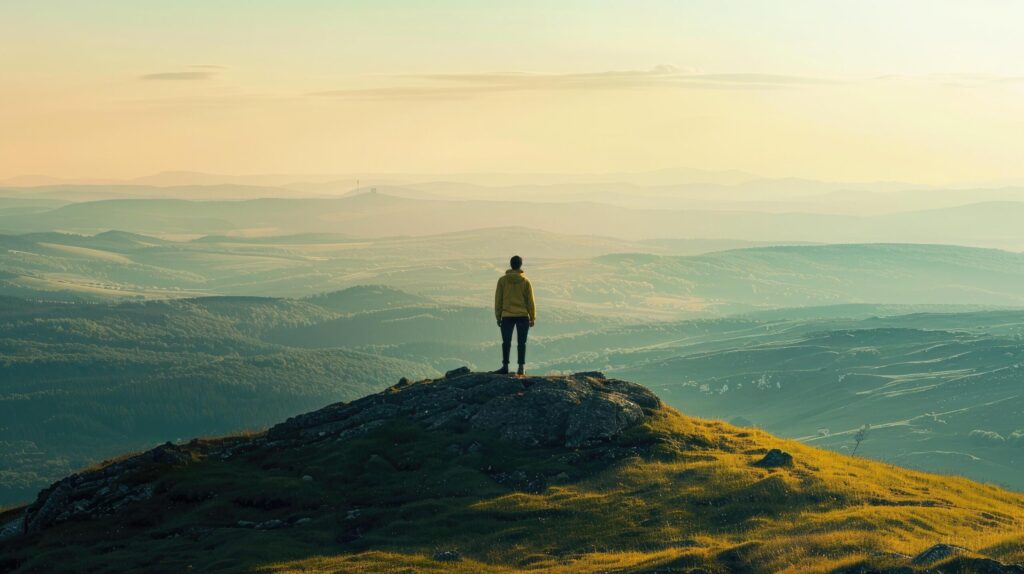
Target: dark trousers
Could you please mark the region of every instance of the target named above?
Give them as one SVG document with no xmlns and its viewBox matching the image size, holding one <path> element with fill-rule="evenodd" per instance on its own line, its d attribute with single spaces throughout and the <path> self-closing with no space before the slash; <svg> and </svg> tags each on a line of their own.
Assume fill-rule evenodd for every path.
<svg viewBox="0 0 1024 574">
<path fill-rule="evenodd" d="M 526 343 L 529 329 L 529 317 L 503 317 L 501 321 L 500 327 L 502 339 L 502 350 L 503 364 L 508 364 L 510 355 L 512 334 L 515 329 L 517 337 L 518 364 L 522 365 L 525 364 Z"/>
</svg>

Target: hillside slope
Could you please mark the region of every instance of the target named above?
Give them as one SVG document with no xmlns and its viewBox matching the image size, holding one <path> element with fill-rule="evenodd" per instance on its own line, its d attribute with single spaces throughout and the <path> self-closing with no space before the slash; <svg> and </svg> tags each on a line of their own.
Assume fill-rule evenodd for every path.
<svg viewBox="0 0 1024 574">
<path fill-rule="evenodd" d="M 962 479 L 930 475 L 836 454 L 718 422 L 689 418 L 666 406 L 643 387 L 590 372 L 562 377 L 515 378 L 457 370 L 436 381 L 401 382 L 387 391 L 290 419 L 263 434 L 168 445 L 72 476 L 44 491 L 33 505 L 1 515 L 0 570 L 15 572 L 252 572 L 675 572 L 1022 572 L 1008 563 L 1024 561 L 1024 496 Z"/>
<path fill-rule="evenodd" d="M 928 471 L 958 474 L 1020 490 L 1024 489 L 1024 405 L 1021 382 L 1024 365 L 1024 313 L 1012 309 L 995 312 L 951 313 L 924 313 L 853 320 L 837 319 L 743 323 L 737 320 L 732 332 L 719 335 L 717 340 L 679 337 L 674 346 L 650 346 L 591 359 L 616 376 L 645 381 L 664 400 L 701 416 L 742 420 L 783 436 L 792 437 L 837 450 L 852 450 L 857 429 L 870 424 L 870 437 L 858 451 L 862 455 Z M 581 336 L 572 344 L 598 346 Z"/>
</svg>

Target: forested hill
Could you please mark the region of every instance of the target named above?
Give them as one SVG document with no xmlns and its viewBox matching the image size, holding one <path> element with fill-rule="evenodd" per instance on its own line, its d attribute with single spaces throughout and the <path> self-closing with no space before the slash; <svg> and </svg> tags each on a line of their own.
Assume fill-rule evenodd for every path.
<svg viewBox="0 0 1024 574">
<path fill-rule="evenodd" d="M 9 299 L 0 302 L 0 473 L 0 504 L 26 500 L 56 477 L 116 453 L 185 437 L 257 429 L 284 417 L 334 401 L 353 399 L 380 389 L 387 382 L 405 376 L 426 376 L 435 371 L 420 364 L 341 349 L 298 349 L 265 342 L 258 336 L 269 329 L 297 326 L 338 316 L 331 311 L 305 301 L 262 298 L 208 298 L 203 299 L 117 304 L 61 304 Z"/>
</svg>

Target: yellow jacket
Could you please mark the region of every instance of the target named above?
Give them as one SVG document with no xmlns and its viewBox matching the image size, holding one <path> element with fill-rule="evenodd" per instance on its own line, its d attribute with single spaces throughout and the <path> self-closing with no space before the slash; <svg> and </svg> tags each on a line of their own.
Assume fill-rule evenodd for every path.
<svg viewBox="0 0 1024 574">
<path fill-rule="evenodd" d="M 532 286 L 521 270 L 514 270 L 510 269 L 498 280 L 495 295 L 495 311 L 496 319 L 500 320 L 505 317 L 528 317 L 532 321 L 536 320 L 535 304 Z"/>
</svg>

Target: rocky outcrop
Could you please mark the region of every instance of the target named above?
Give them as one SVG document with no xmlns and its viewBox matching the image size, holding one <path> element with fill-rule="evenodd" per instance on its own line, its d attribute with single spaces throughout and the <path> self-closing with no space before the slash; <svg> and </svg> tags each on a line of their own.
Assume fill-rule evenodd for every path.
<svg viewBox="0 0 1024 574">
<path fill-rule="evenodd" d="M 985 557 L 973 556 L 969 549 L 954 545 L 940 543 L 932 546 L 913 557 L 897 553 L 878 553 L 878 557 L 907 563 L 903 565 L 880 568 L 864 563 L 843 567 L 832 571 L 832 574 L 1024 574 L 1024 566 L 1004 563 Z"/>
<path fill-rule="evenodd" d="M 20 517 L 16 519 L 9 521 L 1 526 L 0 527 L 0 542 L 20 536 L 24 533 L 24 517 Z"/>
<path fill-rule="evenodd" d="M 929 564 L 943 560 L 955 555 L 969 553 L 968 549 L 958 546 L 947 544 L 937 544 L 930 547 L 913 558 L 911 563 L 920 565 Z"/>
<path fill-rule="evenodd" d="M 981 574 L 1024 574 L 1024 566 L 1004 563 L 989 558 L 967 557 L 957 557 L 943 564 L 937 570 L 944 574 L 958 574 L 962 573 Z"/>
<path fill-rule="evenodd" d="M 614 439 L 660 406 L 659 398 L 642 386 L 608 378 L 596 372 L 554 377 L 520 377 L 473 373 L 466 367 L 447 372 L 444 378 L 414 382 L 404 379 L 386 391 L 349 403 L 341 403 L 289 419 L 269 430 L 266 435 L 204 443 L 197 441 L 181 446 L 168 443 L 141 454 L 110 463 L 97 469 L 72 475 L 47 487 L 16 521 L 0 526 L 0 540 L 38 532 L 58 523 L 77 518 L 92 518 L 114 514 L 132 503 L 154 497 L 155 479 L 163 469 L 190 464 L 198 457 L 230 458 L 243 450 L 285 448 L 298 442 L 343 441 L 366 433 L 400 417 L 417 421 L 429 430 L 456 427 L 490 432 L 524 446 L 561 446 L 572 449 L 597 445 Z M 259 529 L 272 529 L 292 525 L 270 522 L 239 525 Z M 529 477 L 509 476 L 505 482 L 529 484 Z"/>
<path fill-rule="evenodd" d="M 34 503 L 28 506 L 16 524 L 8 525 L 4 532 L 15 535 L 35 533 L 55 524 L 79 517 L 99 517 L 113 514 L 131 503 L 148 499 L 154 495 L 154 486 L 140 477 L 140 471 L 161 466 L 165 467 L 186 465 L 192 461 L 192 453 L 188 450 L 170 443 L 166 443 L 147 452 L 108 464 L 98 469 L 74 474 L 55 483 L 40 493 Z"/>
<path fill-rule="evenodd" d="M 940 543 L 932 546 L 918 554 L 909 562 L 919 568 L 925 568 L 925 572 L 938 572 L 944 574 L 957 574 L 961 573 L 982 574 L 1024 574 L 1024 565 L 1014 564 L 1007 564 L 990 558 L 974 555 L 969 549 L 956 545 Z"/>
<path fill-rule="evenodd" d="M 593 372 L 551 377 L 513 377 L 505 375 L 470 373 L 467 368 L 447 372 L 445 378 L 414 383 L 405 381 L 381 393 L 350 403 L 333 405 L 322 410 L 292 418 L 270 430 L 267 437 L 271 440 L 343 440 L 365 433 L 393 418 L 405 417 L 419 422 L 429 429 L 468 426 L 471 430 L 489 431 L 518 444 L 528 446 L 562 446 L 568 448 L 592 446 L 612 439 L 639 422 L 661 404 L 658 398 L 644 387 L 628 382 L 605 378 L 602 374 Z"/>
<path fill-rule="evenodd" d="M 770 449 L 762 459 L 754 463 L 754 466 L 765 468 L 791 467 L 793 464 L 793 459 L 792 455 L 779 449 Z"/>
</svg>

